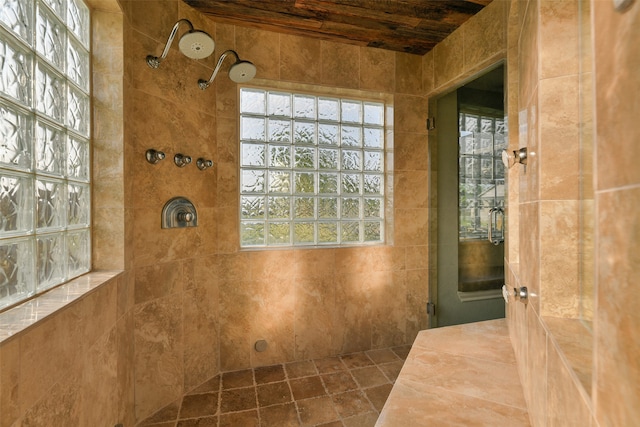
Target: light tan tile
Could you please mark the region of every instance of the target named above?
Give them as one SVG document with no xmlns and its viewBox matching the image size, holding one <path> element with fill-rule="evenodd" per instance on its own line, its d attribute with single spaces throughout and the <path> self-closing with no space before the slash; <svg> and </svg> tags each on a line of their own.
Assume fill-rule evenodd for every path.
<svg viewBox="0 0 640 427">
<path fill-rule="evenodd" d="M 356 46 L 325 41 L 321 41 L 322 68 L 322 84 L 338 87 L 343 87 L 355 89 L 359 88 L 360 74 L 360 48 Z"/>
<path fill-rule="evenodd" d="M 544 48 L 540 49 L 540 77 L 543 79 L 565 75 L 573 75 L 577 73 L 580 59 L 579 42 L 579 1 L 575 0 L 562 1 L 540 0 L 540 45 Z"/>
<path fill-rule="evenodd" d="M 386 50 L 373 48 L 366 48 L 360 48 L 360 62 L 359 66 L 360 74 L 360 79 L 359 88 L 363 90 L 367 90 L 390 93 L 393 93 L 395 89 L 395 79 L 388 77 L 394 75 L 395 67 L 395 56 L 394 52 Z"/>
<path fill-rule="evenodd" d="M 283 34 L 280 37 L 280 76 L 282 80 L 299 82 L 304 83 L 314 83 L 320 80 L 321 72 L 321 43 L 319 40 L 310 38 Z"/>
</svg>

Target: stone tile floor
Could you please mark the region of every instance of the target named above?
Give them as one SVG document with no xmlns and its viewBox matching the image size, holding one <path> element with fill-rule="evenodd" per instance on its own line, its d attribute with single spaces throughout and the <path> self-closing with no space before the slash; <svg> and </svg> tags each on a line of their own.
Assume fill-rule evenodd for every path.
<svg viewBox="0 0 640 427">
<path fill-rule="evenodd" d="M 307 426 L 326 427 L 373 427 L 409 352 L 410 345 L 384 349 L 374 350 L 321 359 L 302 361 L 231 372 L 225 372 L 216 376 L 140 423 L 137 426 L 172 427 L 291 427 Z"/>
</svg>

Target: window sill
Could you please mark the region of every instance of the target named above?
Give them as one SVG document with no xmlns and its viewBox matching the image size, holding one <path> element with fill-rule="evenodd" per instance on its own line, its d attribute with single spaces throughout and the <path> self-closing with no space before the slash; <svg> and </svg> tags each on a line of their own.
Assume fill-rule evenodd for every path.
<svg viewBox="0 0 640 427">
<path fill-rule="evenodd" d="M 22 332 L 75 301 L 81 298 L 118 276 L 123 271 L 94 271 L 81 276 L 51 290 L 28 301 L 4 312 L 0 313 L 0 343 Z"/>
</svg>

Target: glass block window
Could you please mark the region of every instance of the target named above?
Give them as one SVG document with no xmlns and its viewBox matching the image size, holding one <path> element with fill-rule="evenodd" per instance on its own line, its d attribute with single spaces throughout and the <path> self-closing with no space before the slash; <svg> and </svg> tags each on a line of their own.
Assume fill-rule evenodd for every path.
<svg viewBox="0 0 640 427">
<path fill-rule="evenodd" d="M 91 211 L 90 162 L 90 91 L 89 9 L 81 0 L 0 0 L 0 295 L 0 310 L 89 271 L 91 263 L 90 232 Z"/>
<path fill-rule="evenodd" d="M 475 114 L 461 112 L 459 117 L 459 240 L 472 239 L 488 239 L 489 211 L 493 208 L 505 207 L 505 169 L 501 159 L 502 150 L 507 148 L 505 118 L 498 118 Z"/>
<path fill-rule="evenodd" d="M 242 247 L 353 245 L 380 243 L 384 241 L 384 103 L 246 88 L 240 90 L 240 143 L 241 147 L 240 196 L 240 238 Z"/>
</svg>

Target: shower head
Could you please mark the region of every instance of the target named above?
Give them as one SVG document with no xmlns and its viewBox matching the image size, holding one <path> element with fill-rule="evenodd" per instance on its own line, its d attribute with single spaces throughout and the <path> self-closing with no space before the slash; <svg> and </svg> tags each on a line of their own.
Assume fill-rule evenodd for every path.
<svg viewBox="0 0 640 427">
<path fill-rule="evenodd" d="M 248 61 L 239 60 L 230 67 L 229 74 L 229 78 L 233 81 L 237 83 L 243 83 L 247 82 L 251 80 L 255 77 L 257 69 L 255 65 Z"/>
<path fill-rule="evenodd" d="M 185 23 L 189 26 L 190 30 L 185 33 L 179 40 L 179 48 L 182 53 L 189 58 L 194 59 L 202 59 L 211 55 L 214 51 L 215 43 L 209 34 L 203 31 L 194 29 L 192 23 L 186 19 L 180 19 L 174 26 L 170 34 L 160 57 L 149 55 L 146 58 L 147 64 L 152 68 L 158 68 L 160 64 L 166 57 L 170 47 L 177 33 L 179 27 L 181 23 Z"/>
<path fill-rule="evenodd" d="M 200 89 L 204 90 L 209 87 L 217 75 L 226 57 L 230 54 L 234 55 L 237 61 L 230 67 L 229 74 L 229 78 L 236 83 L 244 83 L 252 80 L 255 76 L 257 71 L 255 65 L 248 61 L 241 60 L 236 52 L 232 50 L 228 50 L 222 53 L 212 74 L 208 81 L 201 79 L 198 82 Z"/>
</svg>

